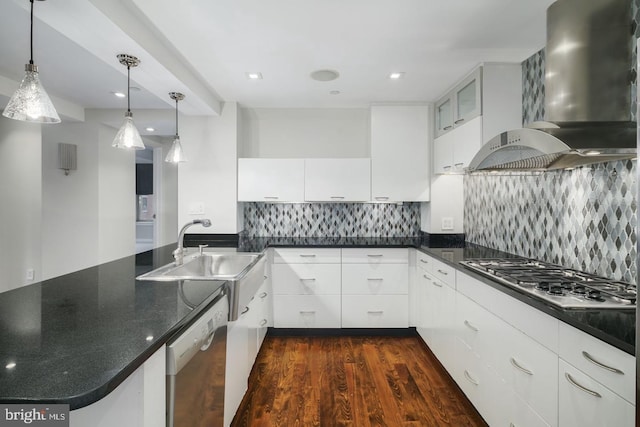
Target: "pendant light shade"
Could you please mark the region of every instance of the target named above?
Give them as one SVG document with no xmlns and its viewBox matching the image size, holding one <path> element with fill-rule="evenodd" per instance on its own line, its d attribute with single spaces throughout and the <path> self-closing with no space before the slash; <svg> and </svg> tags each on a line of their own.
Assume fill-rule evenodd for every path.
<svg viewBox="0 0 640 427">
<path fill-rule="evenodd" d="M 116 148 L 140 150 L 145 149 L 142 139 L 133 121 L 132 114 L 130 108 L 130 68 L 138 66 L 140 62 L 137 57 L 125 54 L 119 54 L 117 57 L 120 63 L 127 67 L 127 110 L 124 121 L 114 139 L 112 146 Z"/>
<path fill-rule="evenodd" d="M 175 100 L 176 104 L 176 133 L 171 147 L 166 157 L 165 158 L 165 162 L 175 163 L 184 162 L 187 160 L 185 155 L 180 141 L 180 137 L 178 131 L 178 101 L 183 100 L 185 96 L 181 93 L 175 92 L 170 92 L 169 95 L 171 99 Z"/>
<path fill-rule="evenodd" d="M 2 114 L 8 118 L 23 121 L 43 123 L 60 123 L 61 121 L 52 102 L 41 84 L 39 79 L 38 68 L 33 61 L 33 12 L 34 0 L 30 0 L 31 6 L 30 58 L 29 62 L 25 67 L 25 75 L 19 87 L 10 99 Z"/>
</svg>

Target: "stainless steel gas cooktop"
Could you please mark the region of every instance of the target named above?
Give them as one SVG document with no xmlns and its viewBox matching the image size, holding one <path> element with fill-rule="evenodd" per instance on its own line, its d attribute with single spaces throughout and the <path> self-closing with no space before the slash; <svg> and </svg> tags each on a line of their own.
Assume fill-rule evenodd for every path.
<svg viewBox="0 0 640 427">
<path fill-rule="evenodd" d="M 519 289 L 536 297 L 563 308 L 631 309 L 635 309 L 636 303 L 636 286 L 622 282 L 609 280 L 601 277 L 534 260 L 522 258 L 506 258 L 504 259 L 470 259 L 459 263 L 470 269 L 506 285 Z"/>
</svg>

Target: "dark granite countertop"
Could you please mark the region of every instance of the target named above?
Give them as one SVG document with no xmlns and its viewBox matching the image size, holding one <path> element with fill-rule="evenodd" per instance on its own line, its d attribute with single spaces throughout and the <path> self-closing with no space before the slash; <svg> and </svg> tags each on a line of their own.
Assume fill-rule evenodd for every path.
<svg viewBox="0 0 640 427">
<path fill-rule="evenodd" d="M 136 276 L 171 262 L 173 245 L 121 259 L 0 294 L 0 403 L 38 402 L 43 403 L 69 403 L 72 410 L 88 405 L 104 397 L 132 373 L 175 334 L 184 328 L 205 308 L 210 304 L 224 282 L 185 282 L 181 294 L 177 282 L 135 281 Z M 15 363 L 15 367 L 7 369 L 9 363 Z"/>
<path fill-rule="evenodd" d="M 412 247 L 440 259 L 456 268 L 501 291 L 566 323 L 592 335 L 630 354 L 635 355 L 635 326 L 636 310 L 559 309 L 520 291 L 489 279 L 470 270 L 459 264 L 460 261 L 475 258 L 500 258 L 517 257 L 515 255 L 471 243 L 461 243 L 454 241 L 452 245 L 445 247 L 439 242 L 424 245 L 425 241 L 418 237 L 379 237 L 363 238 L 341 237 L 246 237 L 240 241 L 239 250 L 252 252 L 261 251 L 268 247 Z"/>
<path fill-rule="evenodd" d="M 472 276 L 480 281 L 552 316 L 624 351 L 635 356 L 635 343 L 636 311 L 627 309 L 620 310 L 566 309 L 558 308 L 514 288 L 507 286 L 476 273 L 460 264 L 461 261 L 473 258 L 503 258 L 514 257 L 515 255 L 477 245 L 467 243 L 464 248 L 430 248 L 422 245 L 418 249 L 425 253 L 440 259 L 468 275 Z"/>
</svg>

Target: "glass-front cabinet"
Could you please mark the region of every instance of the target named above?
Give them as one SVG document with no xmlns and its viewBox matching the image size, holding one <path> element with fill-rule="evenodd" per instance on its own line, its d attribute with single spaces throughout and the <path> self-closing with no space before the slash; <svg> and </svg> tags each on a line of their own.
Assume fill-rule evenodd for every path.
<svg viewBox="0 0 640 427">
<path fill-rule="evenodd" d="M 482 67 L 479 67 L 463 80 L 436 103 L 435 113 L 436 125 L 435 136 L 438 137 L 453 129 L 457 126 L 461 125 L 482 114 L 482 101 L 481 103 L 482 87 L 481 81 L 482 73 Z"/>
</svg>

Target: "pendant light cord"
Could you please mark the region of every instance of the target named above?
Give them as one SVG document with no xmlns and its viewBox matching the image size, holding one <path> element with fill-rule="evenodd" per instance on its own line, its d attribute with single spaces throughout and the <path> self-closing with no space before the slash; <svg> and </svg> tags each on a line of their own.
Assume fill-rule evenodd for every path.
<svg viewBox="0 0 640 427">
<path fill-rule="evenodd" d="M 34 0 L 30 0 L 31 5 L 30 22 L 30 59 L 29 63 L 33 65 L 34 64 L 33 57 L 33 26 L 34 18 L 33 20 L 34 12 Z"/>
<path fill-rule="evenodd" d="M 176 98 L 176 131 L 176 137 L 180 136 L 179 135 L 178 130 L 178 99 Z"/>
<path fill-rule="evenodd" d="M 131 112 L 130 107 L 130 65 L 127 65 L 127 101 L 128 113 L 130 113 Z"/>
</svg>

